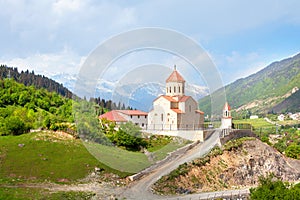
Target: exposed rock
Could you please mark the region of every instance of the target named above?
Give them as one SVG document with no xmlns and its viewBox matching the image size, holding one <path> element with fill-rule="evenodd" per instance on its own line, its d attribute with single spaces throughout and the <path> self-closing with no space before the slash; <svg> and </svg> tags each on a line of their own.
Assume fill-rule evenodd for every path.
<svg viewBox="0 0 300 200">
<path fill-rule="evenodd" d="M 157 189 L 161 193 L 181 193 L 183 188 L 185 191 L 198 192 L 232 189 L 254 186 L 258 184 L 260 176 L 265 176 L 271 173 L 283 180 L 291 182 L 300 180 L 300 168 L 298 172 L 298 169 L 300 165 L 300 160 L 292 160 L 281 154 L 272 147 L 256 139 L 244 141 L 241 146 L 234 150 L 228 151 L 224 151 L 223 154 L 211 158 L 210 161 L 203 166 L 196 165 L 197 162 L 189 163 L 187 168 L 188 172 L 179 176 L 174 179 L 167 177 L 162 181 L 160 181 L 155 185 L 154 189 Z M 173 187 L 176 186 L 177 190 Z"/>
</svg>

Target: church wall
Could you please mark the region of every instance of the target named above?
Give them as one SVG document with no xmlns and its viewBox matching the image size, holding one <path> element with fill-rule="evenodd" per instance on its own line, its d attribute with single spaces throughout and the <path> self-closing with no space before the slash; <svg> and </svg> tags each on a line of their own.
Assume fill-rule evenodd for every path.
<svg viewBox="0 0 300 200">
<path fill-rule="evenodd" d="M 159 97 L 153 104 L 153 110 L 149 112 L 148 117 L 148 129 L 160 129 L 164 130 L 165 129 L 172 130 L 177 128 L 177 114 L 169 108 L 171 103 L 163 97 Z"/>
<path fill-rule="evenodd" d="M 180 127 L 183 129 L 195 129 L 199 128 L 200 120 L 200 114 L 195 112 L 197 109 L 198 111 L 198 105 L 196 101 L 195 101 L 191 98 L 188 99 L 188 100 L 184 102 L 180 102 L 180 103 L 183 107 L 184 105 L 185 113 L 182 114 L 181 121 L 182 125 Z"/>
<path fill-rule="evenodd" d="M 228 129 L 232 128 L 232 119 L 230 118 L 222 118 L 221 121 L 221 128 L 226 128 L 224 129 L 230 128 Z"/>
</svg>

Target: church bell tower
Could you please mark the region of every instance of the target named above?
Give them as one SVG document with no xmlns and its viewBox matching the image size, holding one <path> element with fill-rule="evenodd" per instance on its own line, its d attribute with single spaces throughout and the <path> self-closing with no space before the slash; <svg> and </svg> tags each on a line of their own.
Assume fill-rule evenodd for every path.
<svg viewBox="0 0 300 200">
<path fill-rule="evenodd" d="M 232 124 L 231 109 L 229 104 L 227 103 L 229 102 L 226 102 L 223 108 L 222 120 L 220 121 L 222 122 L 221 127 L 225 129 L 232 128 Z"/>
<path fill-rule="evenodd" d="M 185 94 L 185 81 L 181 75 L 179 73 L 176 68 L 176 64 L 174 67 L 174 70 L 168 78 L 167 77 L 166 84 L 166 95 L 169 96 L 184 96 Z"/>
</svg>

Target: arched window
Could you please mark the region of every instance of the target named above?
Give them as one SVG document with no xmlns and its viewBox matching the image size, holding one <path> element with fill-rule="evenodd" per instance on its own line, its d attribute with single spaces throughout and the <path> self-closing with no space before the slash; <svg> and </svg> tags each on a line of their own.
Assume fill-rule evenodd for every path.
<svg viewBox="0 0 300 200">
<path fill-rule="evenodd" d="M 171 93 L 171 85 L 169 88 L 169 93 Z"/>
<path fill-rule="evenodd" d="M 161 114 L 161 120 L 163 123 L 163 114 Z"/>
<path fill-rule="evenodd" d="M 178 92 L 180 93 L 180 85 L 178 88 Z"/>
<path fill-rule="evenodd" d="M 174 93 L 176 93 L 176 87 L 174 85 Z"/>
</svg>

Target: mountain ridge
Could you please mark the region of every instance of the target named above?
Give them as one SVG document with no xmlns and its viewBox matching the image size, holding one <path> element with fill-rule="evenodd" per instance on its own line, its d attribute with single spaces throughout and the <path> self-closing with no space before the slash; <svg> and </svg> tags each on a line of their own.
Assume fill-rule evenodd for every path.
<svg viewBox="0 0 300 200">
<path fill-rule="evenodd" d="M 38 88 L 38 89 L 43 88 L 49 91 L 50 92 L 56 92 L 61 95 L 68 98 L 72 98 L 73 97 L 73 93 L 67 88 L 62 85 L 64 84 L 59 83 L 52 79 L 47 77 L 44 75 L 37 75 L 33 72 L 35 71 L 29 72 L 29 70 L 19 72 L 17 67 L 9 67 L 5 65 L 0 65 L 0 79 L 11 78 L 18 82 L 23 84 L 27 86 L 33 85 Z"/>
<path fill-rule="evenodd" d="M 257 101 L 262 101 L 262 105 L 251 108 L 251 111 L 257 113 L 265 113 L 270 112 L 274 106 L 285 100 L 284 95 L 290 91 L 295 87 L 300 87 L 300 53 L 295 56 L 278 61 L 272 63 L 260 71 L 249 76 L 248 77 L 239 79 L 230 84 L 225 86 L 227 100 L 233 109 L 237 109 L 246 104 Z M 209 95 L 199 100 L 200 107 L 205 113 L 210 113 L 210 100 Z M 213 95 L 217 95 L 221 92 L 222 88 L 213 93 Z M 269 100 L 273 98 L 273 102 Z M 288 107 L 283 109 L 288 110 Z M 290 105 L 285 104 L 286 107 Z M 222 108 L 220 107 L 220 113 Z"/>
<path fill-rule="evenodd" d="M 115 102 L 119 102 L 120 101 L 126 105 L 140 110 L 147 111 L 151 110 L 153 100 L 158 96 L 165 93 L 165 83 L 154 83 L 144 84 L 143 87 L 137 87 L 139 86 L 134 84 L 122 85 L 117 85 L 120 83 L 102 79 L 97 81 L 98 83 L 95 89 L 95 96 L 103 98 L 101 99 L 111 100 Z M 74 87 L 76 83 L 76 76 L 68 74 L 60 73 L 62 74 L 54 74 L 50 76 L 53 79 L 62 84 L 67 86 L 71 91 L 75 92 L 77 91 L 73 91 Z M 200 86 L 192 84 L 186 84 L 186 91 L 187 95 L 193 96 L 194 98 L 199 99 L 204 96 L 208 94 L 208 88 L 204 86 Z M 126 93 L 128 91 L 135 91 L 131 94 Z M 75 94 L 80 95 L 81 94 Z"/>
</svg>

